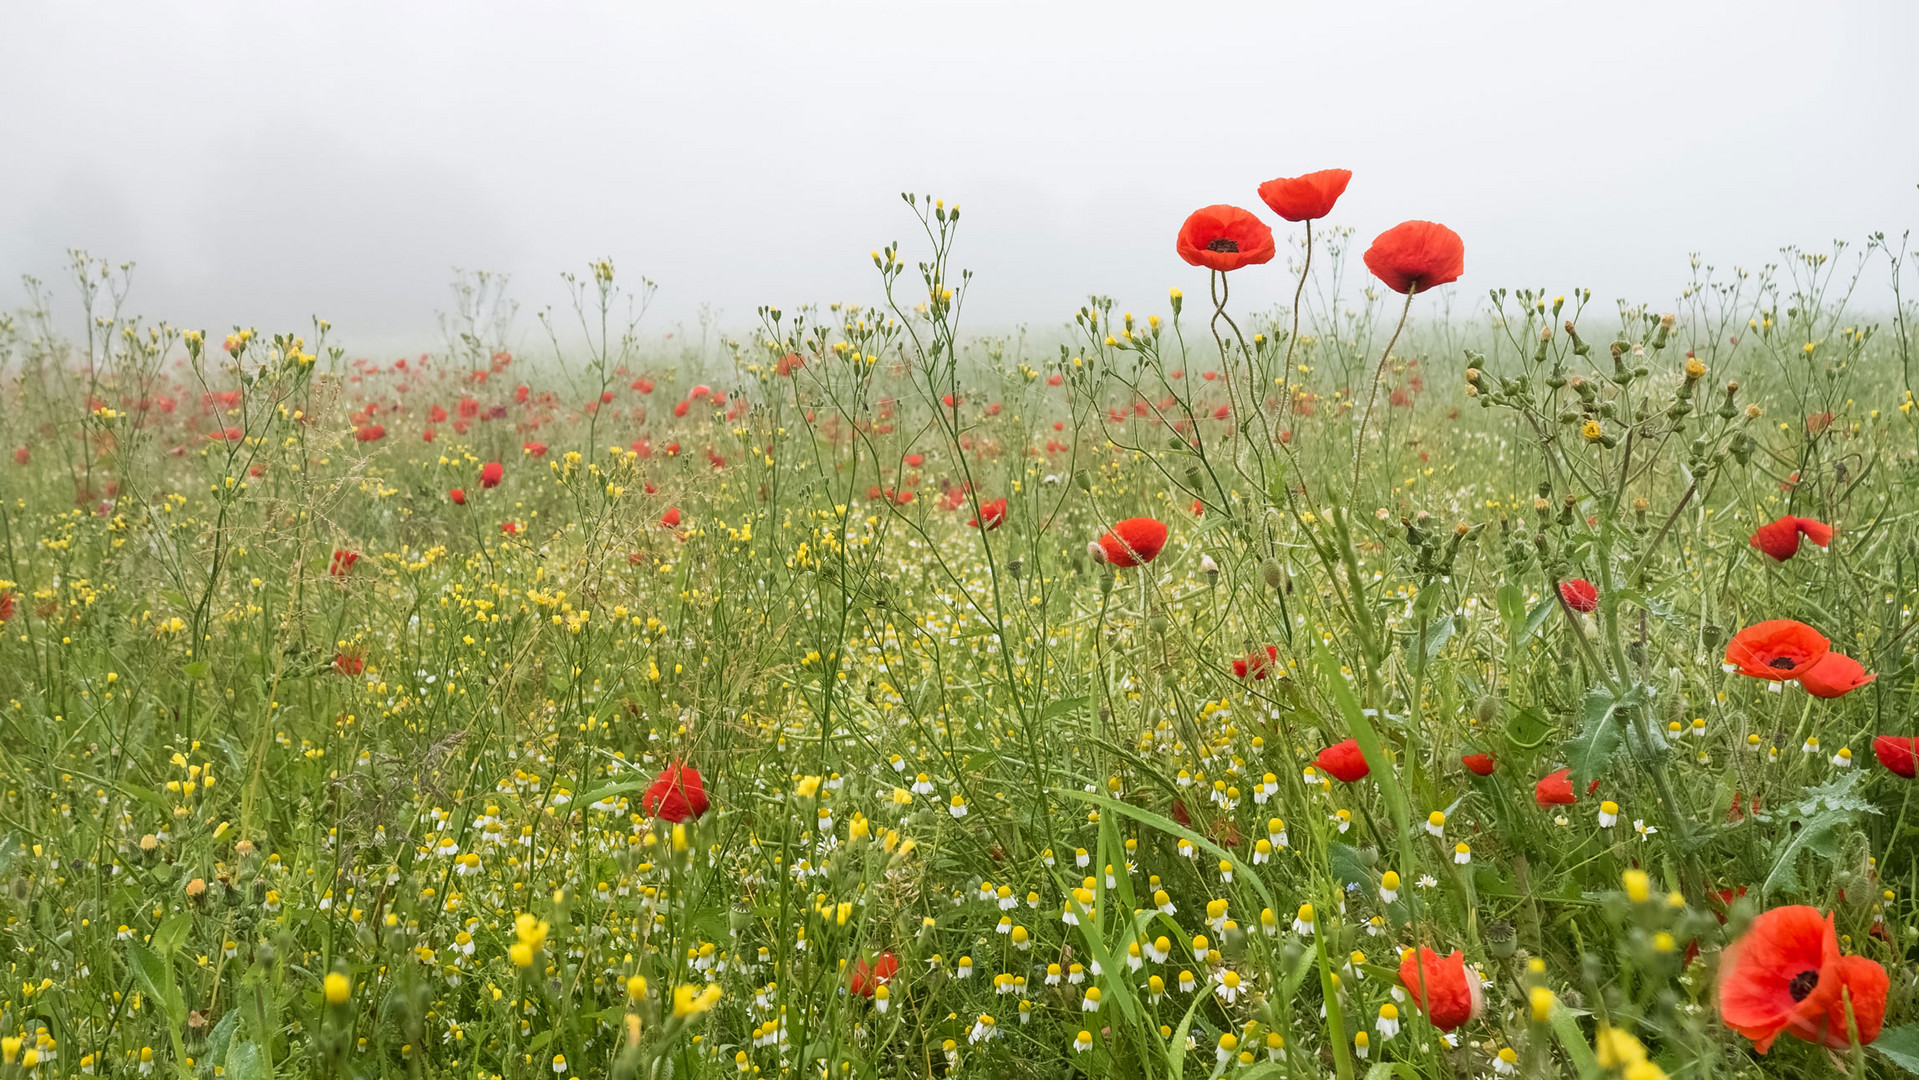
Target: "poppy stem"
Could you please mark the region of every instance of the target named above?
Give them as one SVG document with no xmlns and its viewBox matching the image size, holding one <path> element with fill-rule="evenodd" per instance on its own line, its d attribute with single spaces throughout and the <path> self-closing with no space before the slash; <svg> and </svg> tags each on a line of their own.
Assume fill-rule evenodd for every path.
<svg viewBox="0 0 1919 1080">
<path fill-rule="evenodd" d="M 1367 402 L 1355 440 L 1352 493 L 1349 497 L 1349 505 L 1356 499 L 1363 459 L 1363 443 L 1384 371 L 1390 357 L 1391 352 L 1407 321 L 1412 300 L 1418 289 L 1414 286 L 1408 289 L 1400 318 L 1376 368 Z"/>
<path fill-rule="evenodd" d="M 1293 371 L 1293 357 L 1299 334 L 1300 309 L 1304 288 L 1310 274 L 1311 259 L 1313 246 L 1312 235 L 1312 219 L 1308 218 L 1305 222 L 1306 233 L 1305 256 L 1292 307 L 1292 324 L 1289 336 L 1283 376 L 1287 393 L 1282 406 L 1286 413 L 1291 411 L 1290 377 Z"/>
</svg>

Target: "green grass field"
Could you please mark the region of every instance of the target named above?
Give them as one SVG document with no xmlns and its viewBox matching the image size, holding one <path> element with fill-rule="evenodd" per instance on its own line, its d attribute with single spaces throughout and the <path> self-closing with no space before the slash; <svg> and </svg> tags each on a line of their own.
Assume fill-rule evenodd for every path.
<svg viewBox="0 0 1919 1080">
<path fill-rule="evenodd" d="M 0 338 L 0 891 L 4 1076 L 353 1076 L 1412 1078 L 1894 1075 L 1916 1066 L 1913 768 L 1919 475 L 1912 307 L 1851 287 L 1861 266 L 1883 280 L 1906 256 L 1880 242 L 1735 273 L 1698 264 L 1685 296 L 1637 309 L 1463 278 L 1444 304 L 1369 276 L 1350 232 L 1322 229 L 1299 310 L 1216 309 L 1207 285 L 1300 272 L 1307 234 L 1289 225 L 1273 263 L 1214 272 L 1169 261 L 1170 298 L 1092 299 L 1057 331 L 978 337 L 965 324 L 957 210 L 913 199 L 914 241 L 875 252 L 874 290 L 858 304 L 776 311 L 702 356 L 632 320 L 650 294 L 601 262 L 570 281 L 577 307 L 546 329 L 512 323 L 497 279 L 466 280 L 443 348 L 401 359 L 357 359 L 331 327 L 191 332 L 141 319 L 123 272 L 78 255 L 69 281 L 35 286 Z"/>
</svg>

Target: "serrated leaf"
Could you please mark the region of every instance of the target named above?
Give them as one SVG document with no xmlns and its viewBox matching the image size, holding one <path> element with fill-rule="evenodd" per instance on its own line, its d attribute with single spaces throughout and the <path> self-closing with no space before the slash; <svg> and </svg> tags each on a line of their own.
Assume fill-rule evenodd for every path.
<svg viewBox="0 0 1919 1080">
<path fill-rule="evenodd" d="M 1909 1072 L 1919 1076 L 1919 1025 L 1906 1025 L 1896 1028 L 1883 1030 L 1872 1045 L 1872 1049 Z"/>
<path fill-rule="evenodd" d="M 264 1056 L 258 1044 L 248 1039 L 235 1039 L 228 1048 L 224 1064 L 224 1076 L 232 1080 L 264 1080 L 268 1075 Z"/>
<path fill-rule="evenodd" d="M 1859 781 L 1859 772 L 1849 772 L 1830 782 L 1807 789 L 1778 826 L 1784 832 L 1771 849 L 1772 868 L 1761 882 L 1759 891 L 1762 901 L 1776 892 L 1791 892 L 1803 887 L 1798 867 L 1802 857 L 1809 853 L 1831 861 L 1838 857 L 1842 831 L 1851 825 L 1860 813 L 1880 813 L 1875 805 L 1851 793 Z"/>
<path fill-rule="evenodd" d="M 1644 684 L 1635 686 L 1616 699 L 1607 688 L 1596 686 L 1588 691 L 1580 710 L 1581 722 L 1580 733 L 1567 743 L 1568 762 L 1571 768 L 1570 780 L 1576 793 L 1582 791 L 1603 772 L 1624 742 L 1625 726 L 1620 712 L 1643 704 L 1650 695 Z"/>
</svg>

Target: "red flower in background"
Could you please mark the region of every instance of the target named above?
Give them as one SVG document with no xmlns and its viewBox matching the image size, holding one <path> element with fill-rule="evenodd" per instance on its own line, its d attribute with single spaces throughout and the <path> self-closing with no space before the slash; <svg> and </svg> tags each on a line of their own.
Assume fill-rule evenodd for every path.
<svg viewBox="0 0 1919 1080">
<path fill-rule="evenodd" d="M 1834 532 L 1831 526 L 1814 519 L 1787 515 L 1760 527 L 1754 532 L 1749 543 L 1778 562 L 1785 562 L 1799 551 L 1801 535 L 1822 548 L 1829 544 Z"/>
<path fill-rule="evenodd" d="M 1757 916 L 1746 934 L 1723 951 L 1719 967 L 1718 985 L 1720 1016 L 1727 1026 L 1752 1040 L 1758 1053 L 1766 1053 L 1780 1032 L 1790 1029 L 1816 1032 L 1842 987 L 1839 946 L 1832 918 L 1807 905 L 1779 907 Z"/>
<path fill-rule="evenodd" d="M 1363 256 L 1369 270 L 1390 288 L 1403 294 L 1417 290 L 1423 292 L 1458 279 L 1464 272 L 1463 240 L 1453 230 L 1434 222 L 1414 220 L 1402 223 L 1379 235 Z"/>
<path fill-rule="evenodd" d="M 1004 497 L 982 504 L 975 519 L 968 523 L 971 527 L 995 530 L 1003 524 L 1007 515 L 1007 500 Z"/>
<path fill-rule="evenodd" d="M 1483 991 L 1478 976 L 1466 969 L 1463 953 L 1457 949 L 1442 959 L 1430 948 L 1422 946 L 1417 950 L 1407 949 L 1401 957 L 1400 978 L 1412 1001 L 1426 1011 L 1433 1025 L 1443 1031 L 1450 1032 L 1477 1016 L 1483 1006 Z"/>
<path fill-rule="evenodd" d="M 1116 567 L 1127 568 L 1149 563 L 1162 551 L 1168 537 L 1168 527 L 1154 518 L 1138 517 L 1117 522 L 1098 542 L 1106 560 Z"/>
<path fill-rule="evenodd" d="M 17 465 L 25 465 L 29 463 L 30 459 L 30 451 L 28 447 L 23 446 L 16 449 L 14 453 L 14 459 Z"/>
<path fill-rule="evenodd" d="M 1859 662 L 1836 651 L 1829 651 L 1799 677 L 1800 684 L 1806 691 L 1816 697 L 1827 699 L 1837 698 L 1874 681 L 1877 677 L 1875 673 L 1868 673 Z"/>
<path fill-rule="evenodd" d="M 1474 774 L 1482 777 L 1491 775 L 1496 770 L 1496 760 L 1493 755 L 1481 752 L 1477 752 L 1464 755 L 1460 758 L 1462 764 Z"/>
<path fill-rule="evenodd" d="M 535 441 L 528 441 L 523 443 L 523 453 L 536 459 L 543 457 L 548 450 L 547 446 L 543 443 Z"/>
<path fill-rule="evenodd" d="M 385 437 L 386 431 L 383 425 L 372 424 L 356 428 L 355 435 L 356 440 L 363 443 L 377 441 Z"/>
<path fill-rule="evenodd" d="M 10 622 L 15 610 L 15 598 L 11 592 L 0 592 L 0 623 Z"/>
<path fill-rule="evenodd" d="M 1315 759 L 1317 766 L 1344 783 L 1353 783 L 1369 775 L 1370 767 L 1355 739 L 1348 739 L 1321 750 Z"/>
<path fill-rule="evenodd" d="M 677 528 L 681 522 L 681 513 L 677 507 L 671 507 L 663 513 L 660 522 L 661 527 L 669 529 Z"/>
<path fill-rule="evenodd" d="M 1577 799 L 1570 780 L 1570 768 L 1562 768 L 1538 780 L 1535 789 L 1535 797 L 1536 805 L 1543 809 L 1555 805 L 1564 805 L 1576 803 Z M 1595 780 L 1588 786 L 1588 795 L 1597 788 L 1599 782 Z"/>
<path fill-rule="evenodd" d="M 1235 676 L 1242 679 L 1251 678 L 1257 681 L 1266 679 L 1275 665 L 1277 658 L 1276 646 L 1268 645 L 1261 649 L 1255 649 L 1247 657 L 1234 660 L 1232 666 Z"/>
<path fill-rule="evenodd" d="M 1775 681 L 1798 679 L 1823 658 L 1830 649 L 1830 642 L 1811 627 L 1797 621 L 1780 619 L 1761 622 L 1739 631 L 1727 645 L 1726 661 L 1748 676 Z"/>
<path fill-rule="evenodd" d="M 517 522 L 510 520 L 502 523 L 501 530 L 505 535 L 512 536 L 516 536 L 520 531 L 520 527 Z"/>
<path fill-rule="evenodd" d="M 362 674 L 364 667 L 364 657 L 353 653 L 340 652 L 336 656 L 333 663 L 334 668 L 343 675 L 354 676 Z"/>
<path fill-rule="evenodd" d="M 890 983 L 899 970 L 899 961 L 892 952 L 883 952 L 870 964 L 863 956 L 855 962 L 849 978 L 849 990 L 855 995 L 872 998 L 878 985 Z"/>
<path fill-rule="evenodd" d="M 1190 264 L 1224 272 L 1270 261 L 1276 253 L 1276 245 L 1270 228 L 1248 211 L 1229 205 L 1213 205 L 1195 211 L 1186 219 L 1179 232 L 1176 245 L 1177 253 Z"/>
<path fill-rule="evenodd" d="M 790 376 L 797 370 L 804 366 L 804 359 L 798 354 L 789 352 L 781 357 L 775 366 L 776 374 L 783 377 Z"/>
<path fill-rule="evenodd" d="M 1586 579 L 1571 579 L 1560 584 L 1559 588 L 1560 596 L 1568 607 L 1583 614 L 1590 614 L 1597 610 L 1598 602 L 1598 593 L 1596 587 Z"/>
<path fill-rule="evenodd" d="M 670 822 L 681 823 L 699 818 L 708 810 L 709 804 L 701 776 L 695 768 L 683 763 L 675 763 L 662 770 L 643 794 L 642 807 L 646 813 Z"/>
<path fill-rule="evenodd" d="M 360 557 L 359 553 L 343 549 L 336 550 L 332 553 L 329 569 L 330 574 L 337 577 L 345 576 Z"/>
<path fill-rule="evenodd" d="M 504 466 L 498 462 L 489 462 L 483 465 L 480 473 L 481 487 L 486 488 L 496 487 L 502 482 L 504 474 Z"/>
<path fill-rule="evenodd" d="M 1291 178 L 1281 177 L 1262 183 L 1258 189 L 1259 197 L 1280 217 L 1293 222 L 1316 220 L 1326 216 L 1346 189 L 1352 175 L 1348 169 L 1326 169 Z"/>
<path fill-rule="evenodd" d="M 1872 745 L 1875 755 L 1884 767 L 1898 775 L 1910 779 L 1919 776 L 1919 738 L 1908 736 L 1896 736 L 1882 735 L 1875 738 Z M 6 613 L 10 611 L 11 597 L 0 597 L 0 621 L 4 621 Z"/>
<path fill-rule="evenodd" d="M 464 489 L 460 488 L 454 488 L 449 491 L 449 499 L 456 505 L 464 506 L 466 503 L 466 495 Z"/>
</svg>

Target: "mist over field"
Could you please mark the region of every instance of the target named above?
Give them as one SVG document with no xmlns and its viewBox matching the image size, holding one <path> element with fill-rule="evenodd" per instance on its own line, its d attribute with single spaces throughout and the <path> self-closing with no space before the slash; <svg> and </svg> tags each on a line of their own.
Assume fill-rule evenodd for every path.
<svg viewBox="0 0 1919 1080">
<path fill-rule="evenodd" d="M 59 279 L 68 246 L 137 264 L 133 308 L 183 325 L 297 327 L 322 314 L 356 347 L 426 347 L 454 267 L 509 272 L 527 314 L 564 298 L 557 274 L 603 256 L 662 285 L 650 328 L 695 330 L 702 307 L 730 329 L 750 324 L 756 305 L 874 299 L 873 248 L 913 235 L 899 192 L 935 193 L 965 210 L 957 261 L 977 272 L 965 318 L 977 330 L 1058 326 L 1093 291 L 1142 311 L 1162 309 L 1168 287 L 1204 284 L 1171 250 L 1181 218 L 1202 202 L 1250 203 L 1260 180 L 1336 165 L 1357 173 L 1336 223 L 1354 228 L 1356 245 L 1408 215 L 1446 221 L 1470 240 L 1456 304 L 1471 305 L 1491 286 L 1533 286 L 1669 305 L 1696 250 L 1719 267 L 1763 265 L 1786 243 L 1815 248 L 1909 227 L 1919 206 L 1919 148 L 1903 115 L 1919 8 L 1899 2 L 1805 5 L 1771 1 L 1740 4 L 951 4 L 509 5 L 14 5 L 0 41 L 0 308 L 20 303 L 19 274 Z M 1266 306 L 1289 296 L 1283 273 L 1242 282 L 1247 304 Z"/>
</svg>

